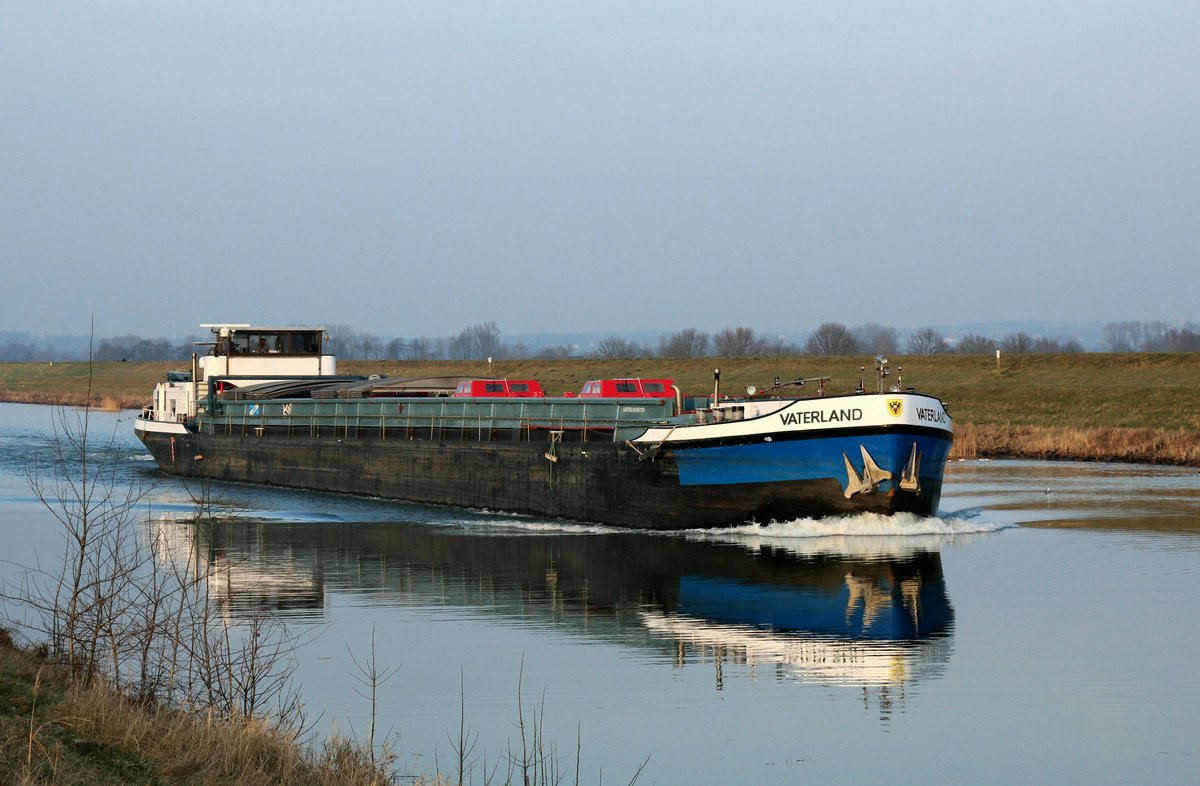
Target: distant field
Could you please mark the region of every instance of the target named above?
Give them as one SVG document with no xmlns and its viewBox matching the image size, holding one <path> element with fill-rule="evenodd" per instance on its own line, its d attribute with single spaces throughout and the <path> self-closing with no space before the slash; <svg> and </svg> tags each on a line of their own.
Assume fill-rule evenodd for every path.
<svg viewBox="0 0 1200 786">
<path fill-rule="evenodd" d="M 965 455 L 1001 455 L 1200 464 L 1200 354 L 1094 354 L 1012 356 L 1004 359 L 998 372 L 993 356 L 917 356 L 892 359 L 893 375 L 902 366 L 904 385 L 935 394 L 947 402 L 956 423 L 958 449 Z M 504 360 L 489 366 L 486 362 L 418 362 L 340 361 L 341 373 L 401 376 L 452 375 L 487 375 L 539 379 L 548 392 L 577 391 L 587 379 L 622 376 L 672 377 L 686 393 L 701 394 L 712 390 L 712 368 L 720 367 L 723 392 L 740 392 L 749 384 L 765 387 L 774 378 L 831 376 L 830 393 L 850 392 L 859 382 L 861 358 L 773 357 L 768 358 Z M 87 388 L 87 364 L 81 363 L 0 364 L 0 401 L 82 404 Z M 138 407 L 149 399 L 150 390 L 170 368 L 186 368 L 186 363 L 112 363 L 93 366 L 92 402 L 107 407 Z M 870 366 L 862 373 L 869 390 L 874 383 Z"/>
</svg>

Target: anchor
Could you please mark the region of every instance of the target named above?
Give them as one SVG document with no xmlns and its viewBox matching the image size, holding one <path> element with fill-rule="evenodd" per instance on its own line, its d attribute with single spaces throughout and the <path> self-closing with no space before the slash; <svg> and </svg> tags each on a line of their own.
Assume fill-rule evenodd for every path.
<svg viewBox="0 0 1200 786">
<path fill-rule="evenodd" d="M 901 474 L 899 484 L 899 488 L 907 491 L 920 492 L 919 474 L 921 455 L 918 451 L 916 443 L 914 441 L 909 458 Z"/>
<path fill-rule="evenodd" d="M 848 499 L 859 493 L 868 494 L 877 490 L 880 483 L 893 477 L 891 472 L 878 466 L 864 446 L 860 444 L 860 449 L 863 459 L 864 467 L 862 476 L 859 475 L 844 452 L 843 456 L 848 480 L 844 495 Z"/>
</svg>

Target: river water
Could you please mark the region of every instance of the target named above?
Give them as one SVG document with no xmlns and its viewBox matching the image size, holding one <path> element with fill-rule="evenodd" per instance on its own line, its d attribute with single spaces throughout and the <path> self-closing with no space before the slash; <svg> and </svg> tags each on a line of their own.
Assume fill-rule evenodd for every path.
<svg viewBox="0 0 1200 786">
<path fill-rule="evenodd" d="M 267 610 L 300 634 L 297 675 L 309 713 L 320 715 L 322 729 L 365 734 L 371 716 L 350 656 L 367 657 L 373 636 L 378 663 L 399 669 L 380 689 L 379 727 L 391 732 L 406 771 L 454 770 L 452 746 L 462 719 L 489 763 L 520 745 L 517 718 L 533 719 L 572 782 L 577 744 L 582 782 L 627 783 L 644 764 L 637 783 L 1180 783 L 1200 781 L 1200 476 L 1194 468 L 1003 461 L 952 463 L 938 519 L 855 517 L 718 531 L 653 534 L 400 503 L 228 484 L 213 491 L 232 517 L 199 533 L 184 521 L 195 507 L 182 482 L 161 476 L 132 434 L 129 413 L 93 415 L 92 435 L 116 434 L 121 479 L 154 481 L 143 525 L 189 559 L 197 548 L 214 570 L 224 613 L 235 622 Z M 19 583 L 20 566 L 49 561 L 62 541 L 52 519 L 31 492 L 25 472 L 43 452 L 53 408 L 0 404 L 0 578 Z"/>
</svg>

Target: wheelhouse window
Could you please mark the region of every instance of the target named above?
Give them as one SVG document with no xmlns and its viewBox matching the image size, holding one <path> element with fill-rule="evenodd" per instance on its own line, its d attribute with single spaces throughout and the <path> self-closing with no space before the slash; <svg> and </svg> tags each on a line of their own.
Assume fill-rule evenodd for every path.
<svg viewBox="0 0 1200 786">
<path fill-rule="evenodd" d="M 321 354 L 321 330 L 251 330 L 232 332 L 218 340 L 212 351 L 214 355 L 273 354 L 310 356 Z"/>
</svg>

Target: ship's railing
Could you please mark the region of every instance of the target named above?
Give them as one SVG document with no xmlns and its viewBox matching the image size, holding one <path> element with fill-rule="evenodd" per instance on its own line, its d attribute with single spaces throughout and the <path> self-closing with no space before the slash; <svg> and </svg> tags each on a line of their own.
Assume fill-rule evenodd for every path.
<svg viewBox="0 0 1200 786">
<path fill-rule="evenodd" d="M 218 410 L 201 417 L 201 427 L 204 432 L 234 435 L 276 435 L 349 438 L 440 439 L 483 441 L 549 441 L 551 432 L 561 432 L 568 441 L 622 441 L 638 435 L 648 426 L 664 424 L 674 414 L 673 403 L 654 400 L 563 400 L 543 399 L 492 401 L 481 399 L 439 397 L 426 399 L 328 400 L 315 401 L 308 399 L 221 402 Z"/>
<path fill-rule="evenodd" d="M 175 423 L 183 423 L 187 421 L 188 417 L 185 412 L 170 412 L 158 409 L 152 406 L 144 406 L 140 412 L 139 419 L 149 421 Z"/>
</svg>

